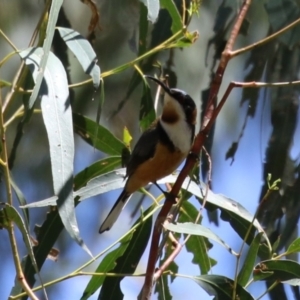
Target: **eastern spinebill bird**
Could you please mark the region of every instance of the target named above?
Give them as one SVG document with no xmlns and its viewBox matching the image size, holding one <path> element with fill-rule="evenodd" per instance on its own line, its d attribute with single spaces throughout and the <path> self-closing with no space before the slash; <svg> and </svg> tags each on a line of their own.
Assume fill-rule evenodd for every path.
<svg viewBox="0 0 300 300">
<path fill-rule="evenodd" d="M 151 182 L 156 184 L 156 181 L 174 172 L 187 156 L 189 154 L 194 138 L 197 111 L 195 103 L 191 97 L 185 92 L 179 89 L 174 88 L 170 88 L 163 82 L 151 76 L 144 76 L 154 81 L 164 89 L 164 100 L 162 114 L 140 137 L 133 150 L 128 163 L 126 171 L 126 176 L 127 180 L 124 188 L 99 230 L 100 233 L 110 229 L 118 218 L 124 206 L 131 195 L 137 190 Z"/>
</svg>

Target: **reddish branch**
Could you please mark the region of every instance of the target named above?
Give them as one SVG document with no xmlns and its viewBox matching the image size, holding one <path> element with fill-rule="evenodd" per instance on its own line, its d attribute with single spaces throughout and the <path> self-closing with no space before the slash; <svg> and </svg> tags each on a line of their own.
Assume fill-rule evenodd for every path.
<svg viewBox="0 0 300 300">
<path fill-rule="evenodd" d="M 234 86 L 235 85 L 230 84 L 217 107 L 214 106 L 214 101 L 218 94 L 226 67 L 231 57 L 232 50 L 243 21 L 251 3 L 251 0 L 245 0 L 238 15 L 225 48 L 221 56 L 220 62 L 213 80 L 211 84 L 209 98 L 201 128 L 195 139 L 194 145 L 191 150 L 191 155 L 187 158 L 186 162 L 175 183 L 160 212 L 155 223 L 154 229 L 153 231 L 148 263 L 145 280 L 142 292 L 141 300 L 149 300 L 151 295 L 156 262 L 158 257 L 158 251 L 160 238 L 162 231 L 162 225 L 166 219 L 172 206 L 175 202 L 175 197 L 177 196 L 184 181 L 195 164 L 206 139 L 220 111 L 225 103 L 227 98 Z"/>
<path fill-rule="evenodd" d="M 176 257 L 180 252 L 183 247 L 184 244 L 179 243 L 173 235 L 172 233 L 169 233 L 169 239 L 171 240 L 172 244 L 173 247 L 175 248 L 166 260 L 156 271 L 154 275 L 154 281 L 158 279 L 168 267 L 174 260 Z"/>
</svg>

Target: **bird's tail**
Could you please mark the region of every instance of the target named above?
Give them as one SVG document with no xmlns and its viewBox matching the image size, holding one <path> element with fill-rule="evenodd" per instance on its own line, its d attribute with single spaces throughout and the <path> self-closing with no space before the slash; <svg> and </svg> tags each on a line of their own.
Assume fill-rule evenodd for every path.
<svg viewBox="0 0 300 300">
<path fill-rule="evenodd" d="M 103 233 L 105 231 L 110 230 L 113 225 L 116 221 L 120 214 L 123 208 L 131 194 L 126 192 L 126 190 L 124 189 L 115 203 L 113 207 L 104 221 L 100 227 L 99 232 L 99 233 Z"/>
</svg>

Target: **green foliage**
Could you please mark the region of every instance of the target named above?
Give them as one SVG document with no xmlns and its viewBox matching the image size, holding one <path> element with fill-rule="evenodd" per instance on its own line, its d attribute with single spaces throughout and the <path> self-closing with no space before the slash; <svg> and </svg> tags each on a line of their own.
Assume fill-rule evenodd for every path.
<svg viewBox="0 0 300 300">
<path fill-rule="evenodd" d="M 36 290 L 42 289 L 47 299 L 47 286 L 56 287 L 57 283 L 78 276 L 90 276 L 90 280 L 82 291 L 81 299 L 88 299 L 101 288 L 97 299 L 123 299 L 122 280 L 127 277 L 145 277 L 146 267 L 140 264 L 153 235 L 157 230 L 154 224 L 162 196 L 157 196 L 148 191 L 140 191 L 155 201 L 148 209 L 139 211 L 139 217 L 133 226 L 119 238 L 102 251 L 95 254 L 84 241 L 89 239 L 77 219 L 75 209 L 81 210 L 83 200 L 89 203 L 91 197 L 107 197 L 108 193 L 124 187 L 125 166 L 130 154 L 129 138 L 120 139 L 110 127 L 110 120 L 121 116 L 124 108 L 130 103 L 134 94 L 138 94 L 139 101 L 135 102 L 133 107 L 137 117 L 136 123 L 144 130 L 155 120 L 157 108 L 154 104 L 153 92 L 142 75 L 153 71 L 153 65 L 160 65 L 160 75 L 173 74 L 176 82 L 177 75 L 173 67 L 174 53 L 179 53 L 193 47 L 199 36 L 198 31 L 190 31 L 188 26 L 200 9 L 200 1 L 185 1 L 161 0 L 142 1 L 128 11 L 138 11 L 138 38 L 134 28 L 132 40 L 136 40 L 134 60 L 114 60 L 120 63 L 109 69 L 102 68 L 102 58 L 95 49 L 93 37 L 98 20 L 96 7 L 88 1 L 93 15 L 89 25 L 89 40 L 72 28 L 60 26 L 64 13 L 61 0 L 47 1 L 37 26 L 39 37 L 34 33 L 27 49 L 19 50 L 7 36 L 0 25 L 0 38 L 13 48 L 13 52 L 1 58 L 0 69 L 10 65 L 10 57 L 19 56 L 22 61 L 12 80 L 7 80 L 1 71 L 0 86 L 0 151 L 1 155 L 0 162 L 4 193 L 0 207 L 0 228 L 8 232 L 9 240 L 4 242 L 10 245 L 16 271 L 16 279 L 25 278 L 11 283 L 12 289 L 10 299 L 33 298 Z M 207 184 L 186 178 L 181 187 L 180 201 L 174 205 L 172 212 L 174 218 L 170 221 L 160 220 L 164 230 L 161 242 L 158 263 L 156 292 L 159 299 L 173 299 L 172 283 L 180 277 L 197 282 L 198 288 L 217 299 L 255 299 L 248 286 L 267 281 L 271 289 L 282 283 L 289 285 L 299 285 L 300 265 L 297 261 L 282 258 L 300 252 L 300 238 L 288 243 L 290 232 L 295 229 L 299 214 L 291 214 L 299 196 L 299 176 L 292 183 L 282 182 L 284 172 L 297 169 L 293 160 L 287 160 L 294 168 L 290 167 L 279 173 L 273 169 L 274 163 L 268 155 L 264 175 L 272 174 L 274 182 L 270 183 L 271 175 L 266 176 L 260 206 L 254 215 L 237 201 L 213 192 Z M 43 151 L 48 160 L 50 179 L 45 176 L 43 182 L 52 193 L 47 199 L 27 202 L 25 187 L 12 177 L 15 168 L 24 168 L 22 160 L 27 161 L 24 144 L 20 141 L 25 141 L 31 152 Z M 83 258 L 88 253 L 90 260 L 83 263 L 81 259 L 71 255 L 72 265 L 81 264 L 76 270 L 46 282 L 39 270 L 46 268 L 45 261 L 50 258 L 57 259 L 53 246 L 63 244 L 61 234 L 65 230 L 69 238 L 81 247 Z M 296 1 L 266 1 L 264 8 L 270 23 L 270 32 L 279 30 L 299 17 L 299 6 Z M 224 49 L 224 36 L 231 33 L 235 18 L 233 4 L 220 4 L 215 23 L 215 35 L 210 42 L 216 49 L 211 75 Z M 210 212 L 220 212 L 221 227 L 226 221 L 231 234 L 236 233 L 240 243 L 234 250 L 227 237 L 217 234 L 213 226 L 202 224 L 204 208 Z M 286 190 L 285 207 L 292 217 L 293 222 L 286 221 L 292 230 L 284 230 L 282 239 L 277 236 L 274 242 L 264 227 L 273 228 L 284 208 L 278 205 L 282 188 Z M 279 49 L 284 53 L 297 46 L 298 26 L 278 36 L 277 44 L 264 50 L 263 57 L 267 60 L 270 49 Z M 127 85 L 118 102 L 110 106 L 110 112 L 100 118 L 100 114 L 113 100 L 105 98 L 104 88 L 112 89 L 112 82 L 119 77 L 128 77 Z M 234 275 L 231 279 L 225 273 L 212 275 L 221 258 L 212 256 L 209 252 L 214 247 L 219 247 L 220 252 L 228 252 L 236 260 L 231 270 Z M 72 84 L 70 72 L 60 58 L 62 54 L 75 58 L 89 79 Z M 74 175 L 76 154 L 86 155 L 75 142 L 76 137 L 99 156 Z M 39 119 L 46 137 L 40 148 L 31 141 L 26 126 Z M 191 255 L 184 263 L 196 266 L 198 275 L 180 273 L 180 261 L 175 258 L 183 248 Z M 252 102 L 246 116 L 254 116 L 259 93 L 250 94 L 243 92 L 241 102 Z M 174 184 L 179 176 L 178 171 L 157 182 L 167 186 Z M 91 117 L 87 110 L 94 104 L 90 101 L 100 87 L 100 100 Z M 261 77 L 267 67 L 261 63 L 258 69 L 250 71 L 247 78 Z M 247 65 L 258 64 L 257 45 L 253 45 Z M 43 215 L 42 225 L 35 225 L 35 237 L 31 237 L 31 229 L 34 224 L 34 212 Z M 59 36 L 61 42 L 69 48 L 70 54 L 55 48 L 55 33 Z M 282 104 L 275 101 L 272 120 L 281 118 Z M 227 158 L 233 158 L 238 148 L 239 142 L 234 142 Z M 75 98 L 72 89 L 84 88 L 84 92 Z M 29 178 L 31 189 L 38 190 L 38 182 Z M 243 26 L 240 33 L 246 35 L 251 23 L 244 20 L 247 30 Z M 27 254 L 22 260 L 19 256 L 22 242 Z M 274 212 L 271 219 L 264 220 L 266 212 Z M 22 238 L 17 241 L 15 228 L 19 229 Z M 16 136 L 7 133 L 12 131 L 17 120 Z M 89 226 L 89 234 L 94 235 L 98 230 Z M 164 54 L 169 58 L 164 63 L 158 62 Z M 288 109 L 296 115 L 294 102 Z M 44 175 L 44 165 L 40 164 L 39 174 Z M 128 133 L 120 119 L 121 131 Z M 268 146 L 269 152 L 274 151 L 272 141 Z M 282 240 L 286 250 L 279 254 L 275 252 L 283 248 Z M 272 74 L 272 69 L 267 69 L 266 76 Z M 289 126 L 293 132 L 296 121 Z M 41 282 L 34 288 L 37 277 Z M 43 216 L 45 206 L 49 212 Z M 290 149 L 288 141 L 284 149 Z M 97 236 L 100 244 L 103 237 Z"/>
</svg>

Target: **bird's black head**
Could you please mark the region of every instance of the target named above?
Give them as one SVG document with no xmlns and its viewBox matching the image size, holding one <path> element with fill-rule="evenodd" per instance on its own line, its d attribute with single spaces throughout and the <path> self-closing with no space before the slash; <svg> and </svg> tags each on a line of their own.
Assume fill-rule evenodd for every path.
<svg viewBox="0 0 300 300">
<path fill-rule="evenodd" d="M 154 81 L 161 86 L 164 90 L 170 97 L 178 102 L 182 108 L 186 116 L 186 121 L 191 124 L 195 124 L 196 122 L 196 117 L 197 111 L 196 106 L 194 101 L 185 91 L 175 88 L 169 88 L 165 83 L 154 77 L 147 75 L 144 76 Z"/>
</svg>

